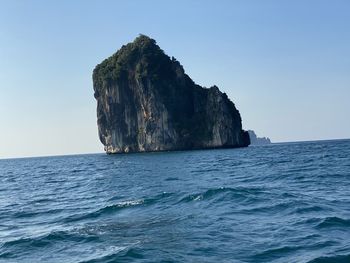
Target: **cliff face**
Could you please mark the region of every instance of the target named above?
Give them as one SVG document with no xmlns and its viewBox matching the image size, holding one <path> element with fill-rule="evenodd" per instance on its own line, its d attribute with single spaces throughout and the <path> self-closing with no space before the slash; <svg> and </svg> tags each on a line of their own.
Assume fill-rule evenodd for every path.
<svg viewBox="0 0 350 263">
<path fill-rule="evenodd" d="M 251 145 L 260 145 L 271 144 L 271 140 L 267 137 L 257 137 L 256 133 L 252 130 L 248 130 L 248 132 L 250 139 Z"/>
<path fill-rule="evenodd" d="M 155 151 L 231 147 L 243 147 L 248 146 L 250 142 L 248 133 L 242 130 L 241 119 L 240 115 L 234 104 L 230 101 L 225 93 L 221 93 L 216 86 L 207 89 L 195 84 L 185 72 L 183 68 L 177 60 L 169 57 L 157 46 L 155 41 L 141 34 L 135 41 L 124 46 L 115 54 L 98 65 L 93 72 L 93 85 L 97 102 L 97 119 L 100 140 L 104 144 L 106 153 Z"/>
</svg>

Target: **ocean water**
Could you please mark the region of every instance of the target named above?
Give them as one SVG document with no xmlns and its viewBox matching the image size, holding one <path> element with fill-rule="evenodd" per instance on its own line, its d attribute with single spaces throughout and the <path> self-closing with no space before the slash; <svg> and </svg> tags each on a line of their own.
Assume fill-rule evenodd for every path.
<svg viewBox="0 0 350 263">
<path fill-rule="evenodd" d="M 350 262 L 350 140 L 280 144 L 234 149 L 112 155 L 101 154 L 0 160 L 0 262 L 299 262 L 319 263 L 332 262 Z"/>
</svg>

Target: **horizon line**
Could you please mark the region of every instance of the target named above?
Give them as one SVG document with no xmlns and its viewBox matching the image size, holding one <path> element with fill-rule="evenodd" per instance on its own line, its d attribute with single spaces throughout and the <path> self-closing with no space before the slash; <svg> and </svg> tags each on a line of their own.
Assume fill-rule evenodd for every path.
<svg viewBox="0 0 350 263">
<path fill-rule="evenodd" d="M 0 161 L 3 160 L 22 159 L 38 158 L 57 157 L 63 157 L 72 156 L 83 155 L 106 154 L 106 153 L 102 151 L 100 152 L 80 153 L 75 153 L 59 154 L 55 154 L 31 156 L 10 157 L 0 157 Z M 271 142 L 270 144 L 258 145 L 255 146 L 265 146 L 273 144 L 281 144 L 298 143 L 313 142 L 332 141 L 350 140 L 350 136 L 349 138 L 342 138 L 324 139 L 306 140 L 286 141 Z M 148 153 L 146 152 L 139 152 L 142 153 Z M 165 151 L 168 152 L 173 152 L 171 151 Z M 207 150 L 205 149 L 200 149 L 203 150 Z M 230 148 L 225 148 L 228 149 Z M 114 154 L 117 155 L 119 154 Z"/>
</svg>

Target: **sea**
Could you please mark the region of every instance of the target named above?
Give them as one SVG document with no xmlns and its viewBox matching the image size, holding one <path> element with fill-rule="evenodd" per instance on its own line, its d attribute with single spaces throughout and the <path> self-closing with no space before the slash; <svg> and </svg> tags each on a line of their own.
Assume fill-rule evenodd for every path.
<svg viewBox="0 0 350 263">
<path fill-rule="evenodd" d="M 336 263 L 350 263 L 350 140 L 321 141 L 274 144 L 235 149 L 205 150 L 108 155 L 97 154 L 0 160 L 0 262 L 209 262 Z"/>
</svg>

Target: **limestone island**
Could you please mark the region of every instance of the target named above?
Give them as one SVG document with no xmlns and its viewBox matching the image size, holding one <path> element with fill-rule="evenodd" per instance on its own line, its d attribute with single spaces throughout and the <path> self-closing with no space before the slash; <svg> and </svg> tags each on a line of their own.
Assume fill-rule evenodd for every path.
<svg viewBox="0 0 350 263">
<path fill-rule="evenodd" d="M 248 130 L 249 135 L 250 139 L 251 145 L 262 145 L 271 144 L 271 142 L 270 138 L 266 137 L 257 137 L 256 133 L 252 130 Z"/>
<path fill-rule="evenodd" d="M 93 80 L 94 96 L 97 101 L 97 120 L 99 137 L 107 154 L 118 153 L 181 150 L 246 147 L 251 143 L 248 132 L 242 129 L 241 117 L 233 102 L 215 86 L 205 88 L 198 85 L 186 74 L 182 66 L 174 57 L 170 58 L 157 44 L 155 40 L 141 34 L 133 42 L 123 46 L 113 55 L 96 66 L 93 72 Z"/>
</svg>

